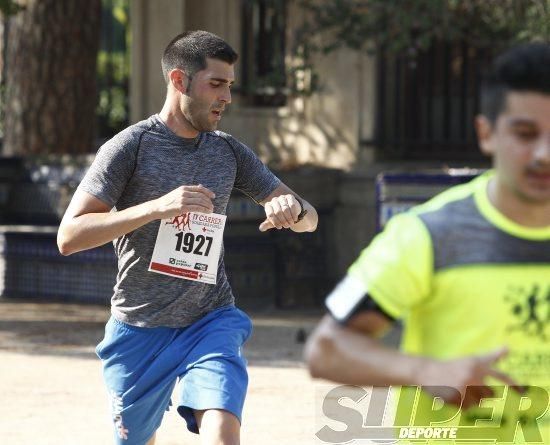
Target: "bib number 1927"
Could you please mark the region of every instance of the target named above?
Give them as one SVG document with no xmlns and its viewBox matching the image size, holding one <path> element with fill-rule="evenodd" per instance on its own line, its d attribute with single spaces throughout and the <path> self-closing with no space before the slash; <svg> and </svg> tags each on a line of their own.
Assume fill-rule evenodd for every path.
<svg viewBox="0 0 550 445">
<path fill-rule="evenodd" d="M 217 277 L 223 246 L 223 235 L 226 219 L 226 215 L 213 213 L 207 214 L 189 212 L 190 213 L 173 218 L 164 219 L 160 223 L 154 248 L 149 267 L 149 271 L 174 277 L 213 285 L 217 284 Z"/>
<path fill-rule="evenodd" d="M 176 251 L 182 251 L 188 253 L 193 252 L 194 254 L 208 256 L 212 244 L 213 238 L 208 236 L 198 235 L 195 236 L 194 234 L 189 232 L 185 233 L 181 232 L 174 235 L 177 237 Z M 206 243 L 205 251 L 202 250 Z"/>
</svg>

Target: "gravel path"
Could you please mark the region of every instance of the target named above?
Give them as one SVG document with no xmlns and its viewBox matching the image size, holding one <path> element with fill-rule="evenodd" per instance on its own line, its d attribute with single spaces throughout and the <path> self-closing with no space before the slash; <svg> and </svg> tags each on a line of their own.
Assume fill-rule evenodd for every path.
<svg viewBox="0 0 550 445">
<path fill-rule="evenodd" d="M 107 307 L 54 303 L 18 302 L 0 298 L 0 443 L 14 445 L 107 445 L 111 443 L 111 432 L 105 391 L 102 380 L 99 361 L 94 354 L 94 347 L 102 337 L 104 324 L 109 315 Z M 250 365 L 250 387 L 244 414 L 242 445 L 294 445 L 322 443 L 314 438 L 320 424 L 320 404 L 323 396 L 332 386 L 325 383 L 313 382 L 301 362 L 302 345 L 299 341 L 304 332 L 310 332 L 320 315 L 284 312 L 252 315 L 256 331 L 244 350 Z M 174 409 L 167 414 L 158 433 L 157 445 L 199 444 L 198 437 L 189 433 Z"/>
</svg>

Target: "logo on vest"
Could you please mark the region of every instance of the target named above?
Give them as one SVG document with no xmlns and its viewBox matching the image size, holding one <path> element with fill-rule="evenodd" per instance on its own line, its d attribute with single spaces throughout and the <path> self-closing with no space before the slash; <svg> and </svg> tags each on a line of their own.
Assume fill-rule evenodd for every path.
<svg viewBox="0 0 550 445">
<path fill-rule="evenodd" d="M 530 287 L 511 287 L 505 299 L 511 306 L 511 311 L 516 321 L 517 322 L 508 326 L 508 331 L 522 330 L 527 336 L 536 337 L 544 341 L 550 338 L 546 329 L 550 321 L 550 286 L 546 288 L 538 285 L 534 285 Z"/>
</svg>

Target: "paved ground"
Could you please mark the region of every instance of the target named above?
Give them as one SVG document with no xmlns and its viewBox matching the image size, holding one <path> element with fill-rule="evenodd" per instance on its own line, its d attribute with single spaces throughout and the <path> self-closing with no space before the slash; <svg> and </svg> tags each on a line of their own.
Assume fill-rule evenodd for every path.
<svg viewBox="0 0 550 445">
<path fill-rule="evenodd" d="M 104 324 L 108 317 L 108 309 L 102 306 L 25 302 L 17 302 L 0 299 L 0 444 L 16 445 L 99 445 L 112 443 L 106 396 L 102 381 L 99 362 L 94 353 L 94 347 L 102 337 Z M 255 331 L 245 350 L 250 366 L 250 384 L 242 432 L 242 445 L 255 444 L 274 445 L 322 443 L 314 437 L 322 422 L 320 405 L 322 398 L 333 386 L 325 383 L 312 382 L 301 362 L 302 344 L 296 341 L 300 329 L 309 332 L 318 319 L 317 315 L 285 313 L 252 314 L 255 326 Z M 158 435 L 157 445 L 199 444 L 197 437 L 188 433 L 176 412 L 171 410 L 166 416 Z"/>
</svg>

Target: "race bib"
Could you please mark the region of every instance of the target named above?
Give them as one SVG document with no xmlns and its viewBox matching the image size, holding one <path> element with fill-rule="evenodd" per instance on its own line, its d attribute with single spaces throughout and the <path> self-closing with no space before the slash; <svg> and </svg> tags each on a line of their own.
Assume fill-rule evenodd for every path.
<svg viewBox="0 0 550 445">
<path fill-rule="evenodd" d="M 216 284 L 218 265 L 221 252 L 226 216 L 214 213 L 208 214 L 191 212 L 171 219 L 165 219 L 161 221 L 149 269 L 149 271 L 184 279 L 212 284 Z"/>
</svg>

